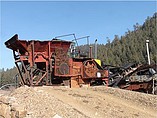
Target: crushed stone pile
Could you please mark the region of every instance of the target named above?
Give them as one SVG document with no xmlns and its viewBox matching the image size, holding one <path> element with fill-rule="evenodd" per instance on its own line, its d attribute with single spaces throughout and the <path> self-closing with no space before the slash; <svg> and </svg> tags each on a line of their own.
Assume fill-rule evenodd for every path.
<svg viewBox="0 0 157 118">
<path fill-rule="evenodd" d="M 24 86 L 14 90 L 9 93 L 0 91 L 0 118 L 18 118 L 16 117 L 23 118 L 91 118 L 106 118 L 110 117 L 128 118 L 132 117 L 137 118 L 135 117 L 142 118 L 156 118 L 157 116 L 156 112 L 157 106 L 157 95 L 152 95 L 141 93 L 130 91 L 123 90 L 115 88 L 98 87 L 80 88 L 53 87 L 52 86 L 32 87 Z"/>
</svg>

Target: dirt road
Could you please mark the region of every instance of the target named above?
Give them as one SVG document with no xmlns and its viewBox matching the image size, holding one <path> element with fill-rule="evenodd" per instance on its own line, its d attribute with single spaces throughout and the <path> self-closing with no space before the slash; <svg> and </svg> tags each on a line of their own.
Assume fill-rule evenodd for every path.
<svg viewBox="0 0 157 118">
<path fill-rule="evenodd" d="M 81 88 L 77 88 L 53 87 L 44 86 L 42 87 L 22 87 L 10 93 L 9 98 L 10 100 L 9 104 L 15 108 L 17 107 L 26 111 L 25 117 L 28 118 L 67 118 L 71 117 L 72 118 L 125 118 L 157 118 L 157 111 L 156 113 L 157 105 L 157 96 L 156 96 L 140 93 L 129 91 L 122 90 L 113 88 L 99 87 Z"/>
</svg>

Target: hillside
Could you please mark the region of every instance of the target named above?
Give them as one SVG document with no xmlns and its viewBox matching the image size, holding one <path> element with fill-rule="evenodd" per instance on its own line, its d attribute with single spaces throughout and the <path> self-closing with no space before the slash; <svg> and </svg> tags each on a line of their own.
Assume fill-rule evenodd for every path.
<svg viewBox="0 0 157 118">
<path fill-rule="evenodd" d="M 100 59 L 106 63 L 106 64 L 117 65 L 117 66 L 126 64 L 131 62 L 131 63 L 135 62 L 140 63 L 147 63 L 146 45 L 146 41 L 148 38 L 150 42 L 149 45 L 150 51 L 151 63 L 156 63 L 157 59 L 157 49 L 156 51 L 157 43 L 156 23 L 157 21 L 157 13 L 156 13 L 151 17 L 147 17 L 147 18 L 143 24 L 144 25 L 139 25 L 137 22 L 134 26 L 133 25 L 134 29 L 133 31 L 128 30 L 125 34 L 126 35 L 122 36 L 115 35 L 115 37 L 112 42 L 111 42 L 109 38 L 107 40 L 107 44 L 99 44 L 97 45 L 98 49 L 98 59 Z M 81 45 L 83 46 L 80 46 L 81 51 L 85 52 L 86 48 L 87 49 L 86 45 Z M 100 40 L 102 39 L 97 39 Z M 94 53 L 94 48 L 93 50 Z M 94 45 L 92 46 L 94 47 Z"/>
<path fill-rule="evenodd" d="M 58 87 L 47 86 L 37 87 L 31 87 L 23 86 L 8 93 L 8 91 L 0 91 L 0 110 L 0 116 L 7 118 L 18 118 L 16 117 L 23 118 L 156 118 L 157 114 L 156 115 L 157 102 L 156 104 L 157 96 L 146 94 L 131 91 L 121 90 L 117 88 L 103 87 L 77 88 Z"/>
<path fill-rule="evenodd" d="M 4 68 L 2 69 L 0 69 L 0 87 L 6 84 L 15 83 L 16 82 L 15 77 L 15 76 L 18 72 L 16 68 L 17 67 L 12 67 L 14 68 L 4 70 Z"/>
</svg>

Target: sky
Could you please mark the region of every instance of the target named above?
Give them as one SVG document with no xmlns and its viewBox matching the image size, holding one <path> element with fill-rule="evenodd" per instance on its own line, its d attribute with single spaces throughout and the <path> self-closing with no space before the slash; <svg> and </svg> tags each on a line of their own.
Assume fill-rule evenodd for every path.
<svg viewBox="0 0 157 118">
<path fill-rule="evenodd" d="M 48 2 L 40 1 L 27 1 L 23 2 L 17 1 L 0 1 L 1 8 L 0 10 L 1 16 L 0 22 L 1 26 L 0 39 L 0 68 L 11 68 L 15 66 L 13 57 L 12 50 L 5 48 L 4 42 L 11 38 L 14 35 L 18 33 L 19 39 L 28 40 L 33 40 L 31 39 L 40 40 L 50 40 L 57 36 L 76 33 L 76 38 L 87 36 L 91 36 L 89 38 L 90 43 L 94 43 L 95 39 L 97 39 L 99 44 L 106 44 L 107 37 L 112 41 L 115 35 L 121 36 L 125 34 L 128 30 L 133 30 L 133 25 L 138 24 L 142 25 L 148 16 L 152 16 L 156 11 L 156 5 L 157 5 L 155 1 L 109 1 L 101 1 L 97 2 L 91 1 L 76 1 L 78 2 L 72 1 L 46 1 Z M 78 41 L 79 46 L 88 42 L 84 39 Z M 64 37 L 60 39 L 67 40 L 71 40 L 74 38 L 69 36 L 70 37 Z"/>
</svg>

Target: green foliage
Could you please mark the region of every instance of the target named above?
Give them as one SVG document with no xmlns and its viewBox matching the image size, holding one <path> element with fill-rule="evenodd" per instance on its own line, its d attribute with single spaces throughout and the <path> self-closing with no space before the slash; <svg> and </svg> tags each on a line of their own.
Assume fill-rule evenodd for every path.
<svg viewBox="0 0 157 118">
<path fill-rule="evenodd" d="M 4 69 L 3 67 L 0 71 L 0 86 L 7 84 L 10 84 L 15 82 L 14 76 L 18 73 L 16 67 L 13 67 L 13 68 L 5 70 Z"/>
<path fill-rule="evenodd" d="M 156 63 L 157 61 L 157 36 L 156 28 L 157 18 L 157 13 L 156 13 L 152 16 L 154 17 L 149 17 L 145 20 L 144 24 L 140 26 L 137 22 L 136 25 L 132 26 L 134 27 L 134 30 L 132 31 L 128 30 L 125 34 L 125 35 L 120 37 L 117 35 L 115 35 L 115 37 L 111 43 L 109 38 L 107 38 L 107 44 L 98 44 L 98 58 L 105 62 L 107 64 L 116 65 L 118 66 L 123 65 L 127 63 L 134 63 L 132 62 L 141 63 L 147 63 L 146 43 L 146 40 L 149 39 L 149 45 L 150 53 L 151 63 Z M 81 49 L 84 50 L 84 49 L 82 45 Z"/>
</svg>

